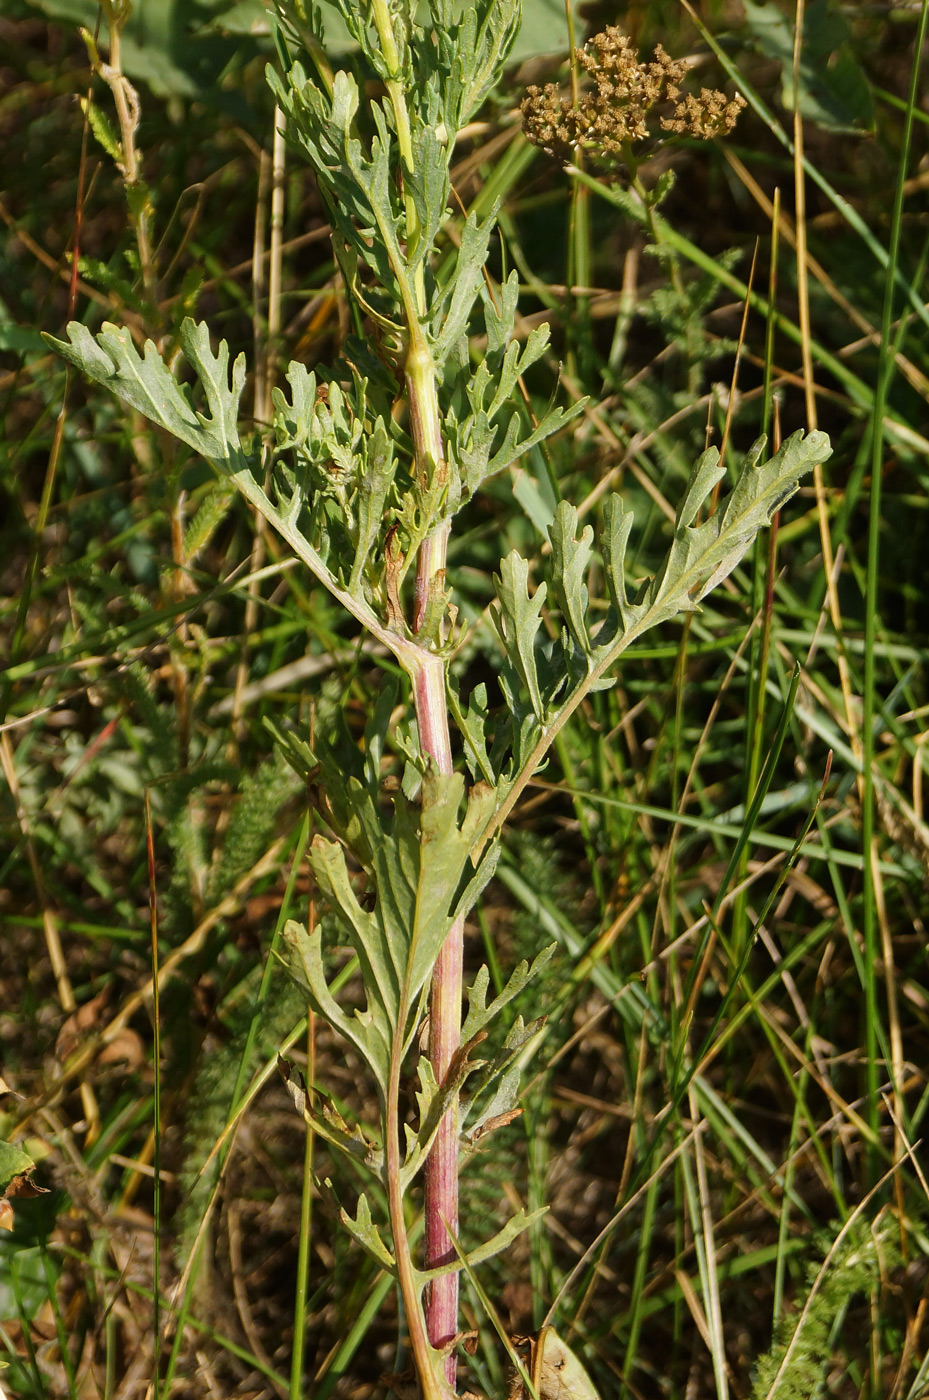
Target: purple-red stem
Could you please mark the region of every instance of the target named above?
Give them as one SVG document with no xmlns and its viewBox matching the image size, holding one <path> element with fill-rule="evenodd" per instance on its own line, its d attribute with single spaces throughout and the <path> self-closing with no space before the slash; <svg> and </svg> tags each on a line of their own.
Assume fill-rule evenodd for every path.
<svg viewBox="0 0 929 1400">
<path fill-rule="evenodd" d="M 428 1159 L 425 1176 L 425 1268 L 433 1268 L 456 1258 L 448 1230 L 458 1234 L 458 1176 L 459 1132 L 458 1107 L 455 1101 L 449 1108 L 441 1124 Z M 437 1083 L 442 1083 L 460 1043 L 464 919 L 458 919 L 452 926 L 433 970 L 430 1004 L 430 1058 Z M 438 657 L 430 657 L 416 681 L 414 695 L 422 749 L 431 755 L 442 773 L 451 774 L 452 764 L 445 690 L 444 662 Z M 428 1336 L 433 1346 L 448 1344 L 458 1331 L 458 1273 L 452 1272 L 432 1281 L 424 1301 Z M 451 1352 L 445 1362 L 446 1379 L 454 1386 L 456 1375 L 456 1358 Z"/>
<path fill-rule="evenodd" d="M 425 1264 L 428 1269 L 455 1259 L 448 1229 L 458 1234 L 458 1188 L 459 1118 L 457 1098 L 449 1108 L 440 1126 L 427 1164 L 425 1182 Z M 430 1008 L 430 1055 L 436 1079 L 441 1083 L 459 1046 L 464 918 L 454 923 L 437 960 L 433 974 Z M 433 1346 L 448 1344 L 458 1331 L 459 1274 L 452 1271 L 431 1282 L 425 1303 L 427 1330 Z M 446 1378 L 453 1386 L 456 1378 L 456 1356 L 450 1352 L 445 1363 Z"/>
<path fill-rule="evenodd" d="M 425 1268 L 434 1268 L 455 1258 L 449 1230 L 458 1234 L 458 1107 L 455 1101 L 445 1113 L 425 1169 Z M 433 970 L 430 1003 L 430 1059 L 436 1080 L 441 1086 L 460 1042 L 463 949 L 463 921 L 454 922 Z M 446 468 L 437 398 L 435 367 L 418 325 L 412 327 L 406 366 L 406 383 L 417 470 L 425 481 Z M 425 650 L 414 678 L 414 700 L 422 750 L 432 758 L 441 773 L 449 775 L 453 772 L 445 682 L 445 661 Z M 446 555 L 450 524 L 446 521 L 422 542 L 417 560 L 414 600 L 413 630 L 421 630 L 431 601 L 444 594 Z M 454 1271 L 431 1282 L 424 1299 L 427 1333 L 434 1348 L 449 1344 L 458 1331 L 458 1273 Z M 455 1387 L 456 1359 L 451 1349 L 444 1365 L 446 1380 Z"/>
</svg>

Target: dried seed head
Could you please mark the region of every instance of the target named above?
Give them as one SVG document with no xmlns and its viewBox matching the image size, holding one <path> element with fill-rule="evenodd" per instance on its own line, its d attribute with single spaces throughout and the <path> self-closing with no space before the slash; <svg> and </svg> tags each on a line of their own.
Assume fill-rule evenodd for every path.
<svg viewBox="0 0 929 1400">
<path fill-rule="evenodd" d="M 734 128 L 740 112 L 747 104 L 745 98 L 737 92 L 731 101 L 720 91 L 703 88 L 699 99 L 690 94 L 675 106 L 673 118 L 661 118 L 661 129 L 678 134 L 691 135 L 700 139 L 710 139 L 718 135 L 726 135 Z"/>
<path fill-rule="evenodd" d="M 738 93 L 731 101 L 721 92 L 704 88 L 699 97 L 681 92 L 688 65 L 684 61 L 672 59 L 659 43 L 650 62 L 639 62 L 630 40 L 615 26 L 609 26 L 576 52 L 577 63 L 585 76 L 585 88 L 576 102 L 562 94 L 557 84 L 528 87 L 520 108 L 525 133 L 530 141 L 567 162 L 578 147 L 608 163 L 630 157 L 629 147 L 662 131 L 704 139 L 729 133 L 746 101 Z M 672 115 L 659 117 L 652 109 L 674 103 Z"/>
</svg>

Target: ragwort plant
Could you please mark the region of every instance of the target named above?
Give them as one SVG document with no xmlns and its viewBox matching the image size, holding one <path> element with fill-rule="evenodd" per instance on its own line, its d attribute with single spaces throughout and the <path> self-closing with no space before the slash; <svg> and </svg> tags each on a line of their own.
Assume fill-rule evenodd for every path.
<svg viewBox="0 0 929 1400">
<path fill-rule="evenodd" d="M 487 1062 L 474 1055 L 490 1024 L 552 956 L 552 947 L 520 966 L 489 1004 L 486 967 L 462 993 L 463 922 L 494 873 L 502 826 L 567 720 L 591 691 L 614 684 L 621 657 L 650 627 L 689 611 L 736 566 L 759 532 L 830 449 L 824 433 L 796 433 L 770 458 L 762 440 L 749 452 L 733 489 L 705 519 L 700 514 L 725 473 L 715 448 L 700 456 L 682 497 L 664 564 L 639 591 L 630 591 L 624 560 L 633 519 L 616 493 L 605 503 L 599 537 L 563 502 L 550 529 L 549 579 L 531 590 L 529 561 L 514 551 L 501 560 L 491 615 L 502 653 L 503 712 L 491 714 L 485 686 L 459 696 L 449 668 L 463 635 L 446 577 L 446 553 L 454 519 L 487 480 L 582 413 L 583 403 L 531 420 L 512 402 L 517 383 L 547 352 L 548 326 L 517 336 L 517 273 L 495 288 L 485 269 L 496 217 L 465 217 L 454 252 L 448 250 L 450 164 L 457 137 L 495 85 L 519 25 L 519 0 L 481 0 L 461 15 L 450 0 L 430 0 L 428 28 L 418 26 L 409 0 L 334 0 L 364 62 L 379 81 L 378 95 L 368 99 L 351 72 L 331 70 L 319 38 L 319 17 L 281 11 L 277 33 L 284 74 L 269 73 L 292 140 L 312 166 L 326 209 L 356 328 L 338 364 L 319 374 L 291 361 L 266 437 L 239 434 L 244 356 L 230 366 L 226 343 L 213 350 L 207 325 L 184 322 L 179 344 L 197 381 L 194 391 L 178 381 L 151 341 L 140 354 L 127 330 L 106 323 L 98 334 L 72 322 L 59 353 L 214 466 L 278 532 L 318 582 L 388 651 L 408 678 L 413 723 L 393 723 L 398 691 L 386 685 L 359 744 L 347 735 L 276 735 L 330 829 L 311 843 L 314 878 L 358 957 L 364 988 L 364 1007 L 347 1012 L 327 984 L 321 929 L 286 925 L 286 965 L 309 1002 L 364 1058 L 376 1089 L 377 1123 L 345 1122 L 324 1094 L 285 1068 L 292 1096 L 307 1120 L 333 1147 L 364 1165 L 382 1184 L 387 1218 L 377 1220 L 364 1193 L 341 1224 L 399 1286 L 419 1385 L 427 1400 L 455 1393 L 459 1274 L 504 1248 L 539 1214 L 521 1212 L 467 1257 L 459 1252 L 458 1174 L 462 1157 L 518 1107 L 519 1065 L 536 1028 L 518 1018 Z M 548 93 L 555 142 L 617 141 L 627 161 L 641 132 L 617 115 L 624 100 L 619 73 L 575 122 Z M 672 113 L 670 130 L 710 136 L 732 123 L 718 96 Z M 536 1345 L 529 1386 L 547 1392 L 546 1368 L 577 1364 L 552 1334 Z M 423 1257 L 412 1249 L 406 1199 L 421 1175 L 426 1183 Z M 620 62 L 628 86 L 644 70 L 610 31 L 601 47 Z M 402 778 L 388 794 L 382 768 L 390 750 L 402 756 Z M 404 1085 L 412 1073 L 418 1086 L 413 1122 L 405 1114 Z M 661 76 L 664 97 L 678 98 L 676 69 Z M 590 600 L 592 566 L 609 596 Z M 293 53 L 303 47 L 315 67 L 310 75 Z M 554 641 L 544 623 L 546 611 L 560 620 Z"/>
</svg>

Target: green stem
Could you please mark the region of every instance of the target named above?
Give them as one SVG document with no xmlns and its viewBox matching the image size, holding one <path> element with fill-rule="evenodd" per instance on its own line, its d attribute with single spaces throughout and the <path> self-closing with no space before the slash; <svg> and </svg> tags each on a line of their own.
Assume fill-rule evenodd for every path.
<svg viewBox="0 0 929 1400">
<path fill-rule="evenodd" d="M 304 1383 L 303 1374 L 307 1329 L 308 1291 L 313 1201 L 313 1163 L 315 1146 L 314 1129 L 308 1120 L 305 1127 L 305 1141 L 298 1250 L 297 1275 L 294 1304 L 294 1335 L 290 1375 L 289 1400 L 302 1400 Z M 307 1084 L 312 1085 L 315 1079 L 315 1034 L 314 1017 L 312 1011 L 308 1014 L 307 1039 Z"/>
<path fill-rule="evenodd" d="M 390 70 L 386 85 L 394 114 L 397 140 L 402 160 L 411 171 L 414 167 L 411 126 L 402 80 L 400 56 L 386 0 L 373 0 L 372 12 L 381 48 Z M 407 248 L 415 247 L 419 240 L 421 227 L 415 203 L 410 195 L 404 189 L 404 205 L 406 218 Z M 424 265 L 420 260 L 415 273 L 415 287 L 418 313 L 423 317 L 426 312 Z"/>
<path fill-rule="evenodd" d="M 682 310 L 686 307 L 688 294 L 681 268 L 677 250 L 663 235 L 665 224 L 657 215 L 655 198 L 639 177 L 631 146 L 627 146 L 627 157 L 631 187 L 639 197 L 643 206 L 645 223 L 655 248 L 664 248 L 668 254 L 668 266 L 671 283 Z M 700 353 L 700 331 L 691 317 L 687 315 L 684 332 L 686 361 L 688 368 L 688 393 L 694 397 L 698 392 Z"/>
<path fill-rule="evenodd" d="M 569 311 L 567 324 L 571 331 L 567 357 L 568 372 L 572 378 L 584 378 L 587 370 L 591 369 L 590 298 L 578 292 L 578 288 L 591 286 L 590 231 L 590 193 L 588 187 L 572 179 L 570 196 L 567 277 L 567 296 Z M 572 0 L 564 0 L 569 43 L 572 104 L 577 109 L 580 105 L 580 78 Z M 584 169 L 584 149 L 579 143 L 574 152 L 574 165 L 580 169 Z"/>
</svg>

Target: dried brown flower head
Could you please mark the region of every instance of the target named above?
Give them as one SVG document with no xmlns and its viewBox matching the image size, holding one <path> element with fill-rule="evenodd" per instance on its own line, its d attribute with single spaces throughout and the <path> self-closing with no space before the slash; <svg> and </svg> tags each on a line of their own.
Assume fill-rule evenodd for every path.
<svg viewBox="0 0 929 1400">
<path fill-rule="evenodd" d="M 589 81 L 576 103 L 555 84 L 528 87 L 520 108 L 527 139 L 567 162 L 578 147 L 608 161 L 628 159 L 630 144 L 651 138 L 661 131 L 707 139 L 731 131 L 746 101 L 739 93 L 730 101 L 722 92 L 703 88 L 699 97 L 681 91 L 687 68 L 686 62 L 672 59 L 659 43 L 650 62 L 639 62 L 630 40 L 615 26 L 609 26 L 576 52 L 577 62 Z M 653 109 L 674 104 L 670 115 L 658 115 Z"/>
</svg>

